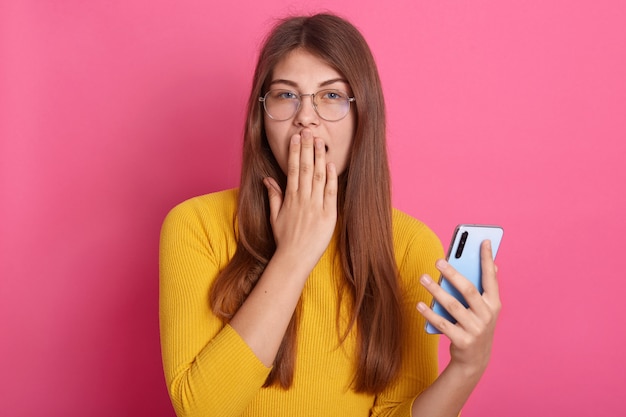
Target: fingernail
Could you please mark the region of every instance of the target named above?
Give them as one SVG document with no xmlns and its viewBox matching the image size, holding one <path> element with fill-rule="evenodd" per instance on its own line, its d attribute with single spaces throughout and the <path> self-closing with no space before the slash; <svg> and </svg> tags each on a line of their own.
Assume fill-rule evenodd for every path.
<svg viewBox="0 0 626 417">
<path fill-rule="evenodd" d="M 417 306 L 417 310 L 421 312 L 424 312 L 426 310 L 427 306 L 422 302 L 418 302 Z"/>
<path fill-rule="evenodd" d="M 293 137 L 292 135 L 291 142 L 292 144 L 296 144 L 300 143 L 301 138 L 300 135 L 294 135 Z"/>
<path fill-rule="evenodd" d="M 420 278 L 420 282 L 424 285 L 426 286 L 431 284 L 433 282 L 431 278 L 427 275 L 422 275 Z"/>
<path fill-rule="evenodd" d="M 440 259 L 436 261 L 436 264 L 435 264 L 438 269 L 443 269 L 447 267 L 448 265 L 448 264 L 444 259 Z"/>
</svg>

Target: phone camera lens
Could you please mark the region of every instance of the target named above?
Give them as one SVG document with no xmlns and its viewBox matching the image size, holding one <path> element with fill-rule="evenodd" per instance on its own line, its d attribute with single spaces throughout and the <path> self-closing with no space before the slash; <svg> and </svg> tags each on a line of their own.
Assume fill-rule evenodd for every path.
<svg viewBox="0 0 626 417">
<path fill-rule="evenodd" d="M 466 231 L 462 233 L 457 249 L 455 253 L 455 258 L 460 258 L 463 252 L 467 239 L 468 235 L 468 231 Z"/>
</svg>

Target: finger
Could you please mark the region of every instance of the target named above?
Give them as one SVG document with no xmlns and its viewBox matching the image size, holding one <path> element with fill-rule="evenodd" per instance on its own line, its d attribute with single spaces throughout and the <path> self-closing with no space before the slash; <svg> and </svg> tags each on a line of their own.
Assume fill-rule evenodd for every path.
<svg viewBox="0 0 626 417">
<path fill-rule="evenodd" d="M 277 217 L 279 212 L 282 205 L 283 197 L 282 192 L 277 182 L 273 178 L 267 177 L 262 180 L 267 189 L 268 193 L 269 202 L 270 210 L 270 218 L 272 225 Z"/>
<path fill-rule="evenodd" d="M 475 309 L 481 309 L 483 302 L 481 294 L 472 282 L 467 279 L 445 260 L 441 259 L 436 262 L 436 267 L 446 279 L 463 297 L 470 308 Z"/>
<path fill-rule="evenodd" d="M 484 240 L 481 245 L 481 263 L 483 287 L 485 292 L 498 292 L 497 269 L 493 259 L 492 249 L 490 240 Z"/>
<path fill-rule="evenodd" d="M 327 177 L 326 156 L 325 145 L 322 139 L 318 138 L 314 138 L 314 145 L 315 159 L 314 168 L 312 190 L 313 194 L 323 197 L 326 184 Z"/>
<path fill-rule="evenodd" d="M 299 174 L 298 189 L 302 191 L 304 195 L 310 195 L 312 185 L 314 166 L 314 140 L 312 131 L 309 129 L 303 129 L 301 133 L 301 144 L 299 166 Z"/>
<path fill-rule="evenodd" d="M 301 136 L 297 134 L 291 137 L 288 156 L 287 179 L 286 194 L 292 194 L 297 192 L 299 183 L 300 163 Z"/>
<path fill-rule="evenodd" d="M 436 282 L 429 276 L 426 274 L 420 278 L 420 282 L 433 297 L 461 326 L 468 325 L 473 321 L 471 314 L 465 306 L 453 296 L 446 291 Z"/>
<path fill-rule="evenodd" d="M 420 301 L 417 305 L 417 309 L 428 322 L 433 326 L 440 332 L 448 337 L 451 341 L 459 338 L 462 330 L 457 326 L 445 318 L 435 312 L 423 302 Z"/>
<path fill-rule="evenodd" d="M 324 210 L 333 209 L 336 211 L 337 207 L 338 180 L 338 178 L 336 167 L 334 163 L 328 163 L 326 169 L 326 176 L 327 176 L 325 189 L 324 190 Z"/>
<path fill-rule="evenodd" d="M 491 242 L 488 240 L 484 240 L 481 245 L 481 258 L 482 280 L 484 291 L 484 299 L 496 312 L 500 310 L 501 306 L 497 276 L 497 267 L 494 262 L 493 258 Z"/>
</svg>

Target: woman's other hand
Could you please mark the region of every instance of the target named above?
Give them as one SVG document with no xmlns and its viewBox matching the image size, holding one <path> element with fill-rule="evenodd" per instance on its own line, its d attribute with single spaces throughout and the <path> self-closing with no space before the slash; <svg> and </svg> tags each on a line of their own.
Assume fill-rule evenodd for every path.
<svg viewBox="0 0 626 417">
<path fill-rule="evenodd" d="M 450 350 L 451 359 L 448 367 L 458 368 L 466 376 L 479 378 L 484 372 L 489 362 L 496 324 L 501 307 L 497 278 L 497 268 L 493 260 L 491 242 L 487 240 L 481 243 L 481 259 L 483 294 L 480 294 L 470 281 L 465 278 L 444 260 L 437 261 L 436 267 L 442 274 L 463 296 L 468 304 L 468 308 L 445 291 L 427 275 L 423 276 L 420 281 L 439 303 L 458 321 L 454 324 L 434 312 L 423 303 L 418 303 L 418 309 L 427 320 L 450 339 L 451 343 Z"/>
</svg>

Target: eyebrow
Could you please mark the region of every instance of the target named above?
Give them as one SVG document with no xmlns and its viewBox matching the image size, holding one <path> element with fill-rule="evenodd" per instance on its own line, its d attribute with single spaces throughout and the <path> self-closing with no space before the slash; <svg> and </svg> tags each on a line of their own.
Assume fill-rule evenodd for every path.
<svg viewBox="0 0 626 417">
<path fill-rule="evenodd" d="M 277 80 L 272 80 L 269 84 L 270 86 L 276 84 L 284 84 L 295 88 L 299 87 L 297 83 L 293 81 L 284 79 L 275 79 Z M 323 87 L 331 85 L 338 82 L 345 83 L 343 84 L 349 85 L 349 84 L 346 79 L 342 78 L 333 78 L 335 79 L 330 79 L 323 82 L 319 84 L 319 87 Z"/>
</svg>

